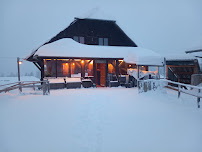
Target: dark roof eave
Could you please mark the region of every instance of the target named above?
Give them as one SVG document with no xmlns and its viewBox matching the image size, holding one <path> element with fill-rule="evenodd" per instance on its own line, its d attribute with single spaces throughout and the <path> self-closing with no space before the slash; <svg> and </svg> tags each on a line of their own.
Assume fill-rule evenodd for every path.
<svg viewBox="0 0 202 152">
<path fill-rule="evenodd" d="M 202 52 L 202 49 L 199 49 L 197 50 L 185 51 L 185 53 L 191 53 L 198 52 Z"/>
</svg>

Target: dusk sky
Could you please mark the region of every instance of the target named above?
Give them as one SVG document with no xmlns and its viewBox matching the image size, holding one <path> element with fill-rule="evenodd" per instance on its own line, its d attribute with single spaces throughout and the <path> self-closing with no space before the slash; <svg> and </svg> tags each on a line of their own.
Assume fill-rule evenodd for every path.
<svg viewBox="0 0 202 152">
<path fill-rule="evenodd" d="M 30 54 L 32 50 L 36 48 L 68 26 L 77 16 L 88 16 L 98 12 L 105 17 L 109 16 L 109 19 L 113 19 L 117 21 L 117 23 L 125 32 L 138 46 L 155 51 L 163 55 L 172 54 L 184 54 L 185 51 L 193 49 L 202 49 L 202 0 L 126 0 L 122 1 L 112 0 L 104 0 L 100 1 L 90 0 L 59 0 L 55 1 L 45 0 L 41 1 L 37 0 L 1 0 L 0 3 L 0 43 L 0 65 L 1 73 L 17 72 L 16 58 L 19 57 L 23 58 Z M 34 71 L 34 73 L 38 69 L 29 62 L 24 62 L 21 68 L 23 73 Z"/>
</svg>

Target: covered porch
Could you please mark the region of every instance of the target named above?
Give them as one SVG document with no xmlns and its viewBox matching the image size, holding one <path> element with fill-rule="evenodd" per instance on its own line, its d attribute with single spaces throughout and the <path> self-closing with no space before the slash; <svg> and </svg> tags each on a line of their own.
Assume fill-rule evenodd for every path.
<svg viewBox="0 0 202 152">
<path fill-rule="evenodd" d="M 42 46 L 27 59 L 33 62 L 39 68 L 41 72 L 41 79 L 48 78 L 62 78 L 60 77 L 69 78 L 80 78 L 82 83 L 87 80 L 91 81 L 93 86 L 106 87 L 108 86 L 113 87 L 126 84 L 131 81 L 129 76 L 128 69 L 135 68 L 139 70 L 148 71 L 148 66 L 160 66 L 164 65 L 164 58 L 158 54 L 150 50 L 138 47 L 112 46 L 107 46 L 87 45 L 78 43 L 71 39 L 65 38 Z M 128 87 L 134 86 L 134 83 Z M 136 79 L 135 77 L 132 79 Z"/>
</svg>

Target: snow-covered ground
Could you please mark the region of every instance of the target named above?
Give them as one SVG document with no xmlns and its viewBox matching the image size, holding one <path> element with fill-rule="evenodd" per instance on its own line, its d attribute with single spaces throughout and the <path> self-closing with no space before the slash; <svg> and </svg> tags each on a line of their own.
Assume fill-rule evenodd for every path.
<svg viewBox="0 0 202 152">
<path fill-rule="evenodd" d="M 136 88 L 90 88 L 88 89 L 77 89 L 51 90 L 51 94 L 48 96 L 24 94 L 20 95 L 15 91 L 10 93 L 0 93 L 0 151 L 3 152 L 61 152 L 172 152 L 202 152 L 202 109 L 197 108 L 196 98 L 183 94 L 179 100 L 177 97 L 177 92 L 167 90 L 167 93 L 159 91 L 138 94 Z"/>
<path fill-rule="evenodd" d="M 18 77 L 0 77 L 0 85 L 2 85 L 11 83 L 18 82 Z M 21 76 L 20 79 L 22 81 L 40 81 L 40 79 L 33 76 Z"/>
</svg>

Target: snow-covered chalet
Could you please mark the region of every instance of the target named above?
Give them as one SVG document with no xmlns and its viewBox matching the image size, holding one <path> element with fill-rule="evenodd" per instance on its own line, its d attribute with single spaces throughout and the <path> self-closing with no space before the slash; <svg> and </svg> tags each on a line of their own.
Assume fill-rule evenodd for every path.
<svg viewBox="0 0 202 152">
<path fill-rule="evenodd" d="M 70 78 L 80 78 L 83 80 L 88 79 L 92 80 L 94 85 L 99 86 L 120 85 L 122 81 L 126 81 L 127 69 L 132 68 L 137 68 L 138 65 L 142 71 L 148 71 L 148 66 L 151 65 L 162 66 L 164 63 L 164 59 L 158 54 L 150 50 L 138 47 L 136 43 L 127 36 L 122 29 L 118 26 L 114 20 L 93 19 L 89 18 L 75 18 L 73 22 L 65 29 L 52 38 L 37 49 L 32 52 L 25 60 L 32 61 L 41 72 L 41 81 L 45 78 L 57 78 L 61 77 Z"/>
</svg>

